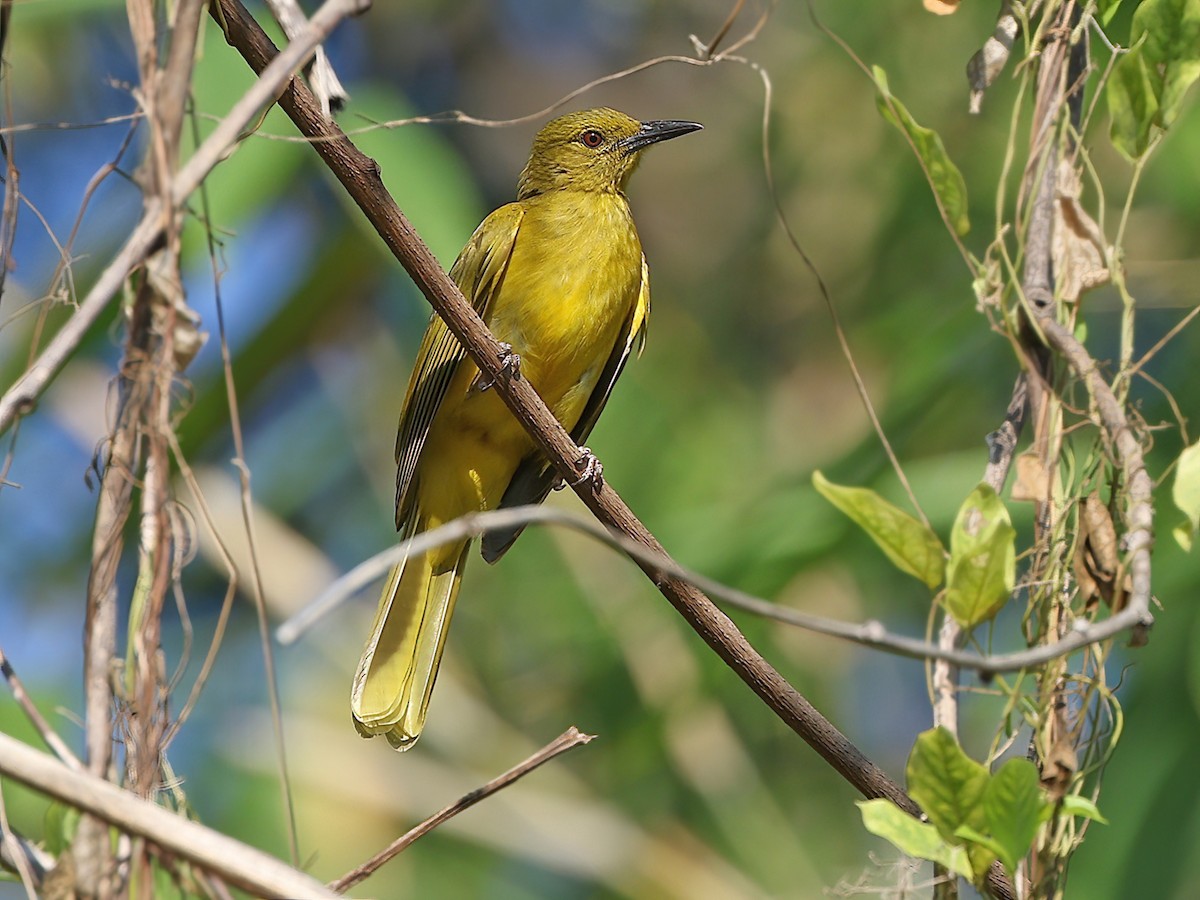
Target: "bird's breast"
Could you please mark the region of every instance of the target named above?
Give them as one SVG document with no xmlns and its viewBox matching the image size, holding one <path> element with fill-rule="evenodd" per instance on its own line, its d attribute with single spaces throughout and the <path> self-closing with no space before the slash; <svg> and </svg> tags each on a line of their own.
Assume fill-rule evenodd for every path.
<svg viewBox="0 0 1200 900">
<path fill-rule="evenodd" d="M 633 307 L 641 287 L 641 246 L 626 202 L 620 194 L 561 192 L 536 199 L 525 212 L 503 284 L 490 310 L 489 323 L 497 338 L 512 345 L 521 358 L 521 371 L 561 419 L 570 418 L 570 411 L 557 408 L 570 394 L 589 393 L 612 350 Z"/>
</svg>

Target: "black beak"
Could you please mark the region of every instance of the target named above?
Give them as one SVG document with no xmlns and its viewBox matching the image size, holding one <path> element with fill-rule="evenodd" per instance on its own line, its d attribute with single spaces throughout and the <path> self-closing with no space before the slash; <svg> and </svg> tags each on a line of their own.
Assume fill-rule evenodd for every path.
<svg viewBox="0 0 1200 900">
<path fill-rule="evenodd" d="M 684 135 L 702 129 L 702 125 L 695 122 L 671 120 L 645 121 L 637 133 L 618 142 L 620 149 L 625 153 L 630 153 L 638 151 L 652 144 Z"/>
</svg>

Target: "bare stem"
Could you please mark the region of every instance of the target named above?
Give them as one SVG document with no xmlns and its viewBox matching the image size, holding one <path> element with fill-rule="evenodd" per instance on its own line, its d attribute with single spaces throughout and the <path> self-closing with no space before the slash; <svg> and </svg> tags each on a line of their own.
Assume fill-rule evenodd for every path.
<svg viewBox="0 0 1200 900">
<path fill-rule="evenodd" d="M 15 699 L 46 744 L 65 765 L 76 771 L 82 771 L 84 766 L 62 739 L 51 727 L 26 691 L 22 682 L 16 673 L 4 652 L 0 648 L 0 669 Z"/>
</svg>

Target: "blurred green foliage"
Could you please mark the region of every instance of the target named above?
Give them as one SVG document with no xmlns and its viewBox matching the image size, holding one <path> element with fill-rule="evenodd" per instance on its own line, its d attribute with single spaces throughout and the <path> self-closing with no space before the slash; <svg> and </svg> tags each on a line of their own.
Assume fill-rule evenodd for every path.
<svg viewBox="0 0 1200 900">
<path fill-rule="evenodd" d="M 497 568 L 471 564 L 425 737 L 404 757 L 355 735 L 348 716 L 349 682 L 376 598 L 366 596 L 278 655 L 304 862 L 319 878 L 334 878 L 422 819 L 574 724 L 600 737 L 419 842 L 360 889 L 365 897 L 817 896 L 825 886 L 897 877 L 867 859 L 895 852 L 863 830 L 853 792 L 774 717 L 701 644 L 630 564 L 572 534 L 530 531 Z M 680 561 L 715 577 L 809 611 L 921 634 L 928 619 L 928 590 L 897 572 L 873 543 L 811 489 L 813 468 L 905 504 L 861 407 L 812 277 L 779 229 L 762 171 L 762 85 L 754 71 L 731 62 L 703 68 L 667 63 L 593 89 L 571 105 L 612 105 L 636 116 L 701 120 L 704 134 L 651 152 L 630 188 L 652 272 L 654 313 L 646 355 L 629 367 L 591 441 L 610 481 Z M 219 280 L 259 518 L 265 579 L 276 620 L 310 599 L 328 578 L 392 541 L 392 440 L 408 371 L 429 310 L 313 155 L 276 111 L 209 180 L 207 214 L 217 239 Z M 945 536 L 987 461 L 984 436 L 1000 423 L 1018 366 L 976 309 L 970 280 L 907 143 L 875 110 L 875 84 L 815 28 L 801 4 L 780 4 L 746 54 L 769 72 L 774 92 L 770 151 L 781 205 L 830 288 L 869 391 L 935 531 Z M 493 119 L 529 114 L 593 78 L 660 54 L 690 54 L 689 33 L 707 40 L 728 13 L 728 2 L 430 1 L 377 6 L 335 34 L 329 52 L 353 95 L 344 128 L 456 107 Z M 1200 726 L 1200 621 L 1189 599 L 1200 587 L 1196 561 L 1164 539 L 1155 553 L 1158 624 L 1147 647 L 1114 657 L 1127 729 L 1103 780 L 1107 826 L 1092 825 L 1071 874 L 1071 897 L 1193 897 L 1200 888 L 1200 778 L 1192 749 Z M 94 495 L 84 477 L 103 428 L 119 337 L 101 327 L 20 431 L 0 504 L 3 647 L 64 736 L 79 746 L 79 639 Z M 957 15 L 936 19 L 912 3 L 820 5 L 825 23 L 884 71 L 913 119 L 937 131 L 972 195 L 971 222 L 990 224 L 1017 85 L 1005 74 L 986 97 L 982 117 L 967 116 L 963 64 L 992 30 L 993 5 L 965 2 Z M 286 850 L 253 613 L 240 595 L 215 672 L 171 751 L 190 803 L 204 822 L 279 854 Z M 437 256 L 448 263 L 482 215 L 510 197 L 537 121 L 500 128 L 426 124 L 357 135 Z M 9 83 L 16 122 L 88 122 L 133 110 L 129 44 L 118 5 L 62 1 L 14 6 Z M 899 779 L 912 742 L 930 721 L 923 666 L 756 620 L 743 620 L 748 637 L 868 755 Z M 1192 100 L 1142 178 L 1125 241 L 1130 289 L 1139 302 L 1138 352 L 1144 352 L 1200 301 L 1200 120 Z M 216 341 L 214 281 L 198 205 L 188 238 L 188 292 L 213 337 L 180 386 L 182 446 L 213 500 L 237 480 Z M 125 125 L 9 135 L 25 193 L 60 239 L 69 230 L 87 179 L 117 152 Z M 1186 444 L 1168 396 L 1186 420 L 1200 412 L 1193 371 L 1200 343 L 1193 325 L 1148 362 L 1134 392 L 1146 422 L 1157 428 L 1150 472 L 1158 478 Z M 37 315 L 14 313 L 47 293 L 56 255 L 46 231 L 24 210 L 0 331 L 0 369 L 7 385 L 24 364 Z M 136 215 L 136 191 L 116 175 L 94 197 L 74 252 L 73 282 L 85 291 Z M 179 485 L 202 552 L 182 579 L 193 635 L 180 700 L 211 637 L 226 581 L 194 499 Z M 209 25 L 196 80 L 195 115 L 203 133 L 250 81 L 244 64 Z M 1111 235 L 1131 177 L 1099 117 L 1090 132 Z M 1084 298 L 1093 353 L 1115 354 L 1121 302 L 1104 289 Z M 976 757 L 995 729 L 994 710 L 983 697 L 966 701 L 963 744 Z M 38 836 L 46 805 L 5 785 L 10 821 Z M 225 540 L 240 545 L 236 509 L 213 503 Z M 168 668 L 182 659 L 186 632 L 168 622 Z M 1001 615 L 995 642 L 1007 646 L 1019 623 Z M 1029 507 L 1012 503 L 1015 528 L 1027 535 Z M 28 737 L 13 709 L 3 709 L 3 728 Z M 1111 33 L 1127 37 L 1131 3 L 1124 4 Z M 976 227 L 966 244 L 980 255 L 990 229 Z"/>
</svg>

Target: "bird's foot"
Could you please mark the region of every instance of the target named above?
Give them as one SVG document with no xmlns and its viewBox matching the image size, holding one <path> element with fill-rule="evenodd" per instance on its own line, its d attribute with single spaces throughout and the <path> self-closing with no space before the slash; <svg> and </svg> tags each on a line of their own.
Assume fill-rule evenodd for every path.
<svg viewBox="0 0 1200 900">
<path fill-rule="evenodd" d="M 603 486 L 603 466 L 599 459 L 586 447 L 582 447 L 580 456 L 576 461 L 576 466 L 582 469 L 580 476 L 575 480 L 568 483 L 561 479 L 555 486 L 555 490 L 560 490 L 569 485 L 573 488 L 578 487 L 586 483 L 591 485 L 592 489 L 597 491 Z"/>
<path fill-rule="evenodd" d="M 500 373 L 497 378 L 479 382 L 478 388 L 481 392 L 486 391 L 493 387 L 497 380 L 501 377 L 514 380 L 520 377 L 520 357 L 513 349 L 511 344 L 505 343 L 500 343 L 498 353 Z"/>
</svg>

